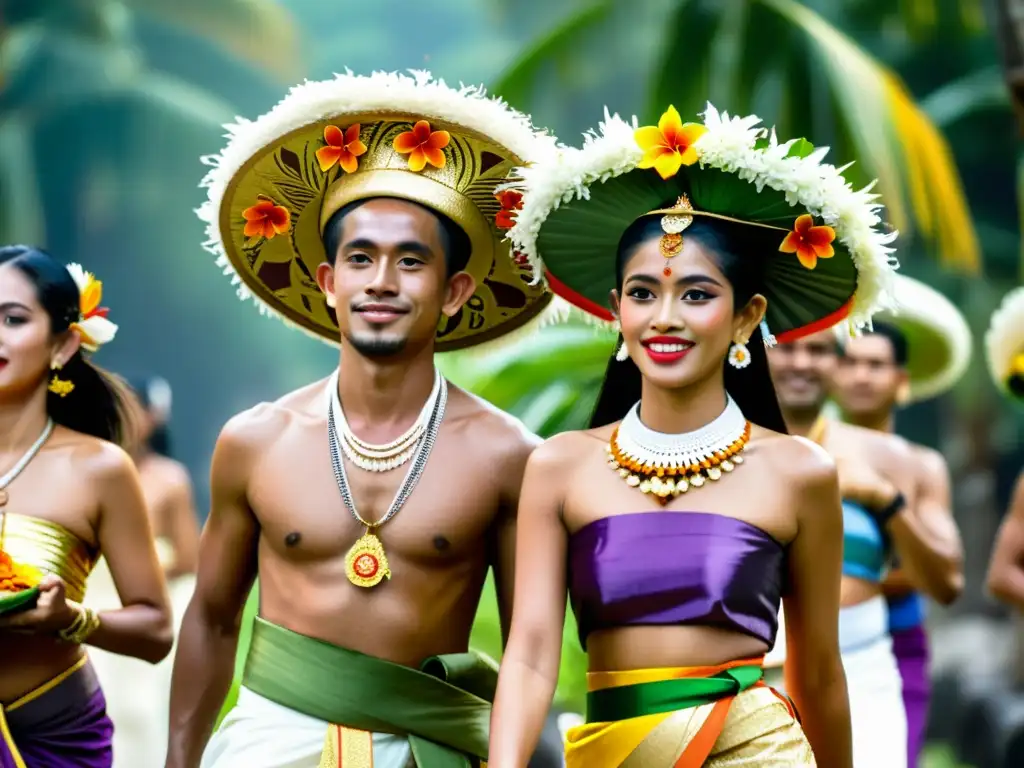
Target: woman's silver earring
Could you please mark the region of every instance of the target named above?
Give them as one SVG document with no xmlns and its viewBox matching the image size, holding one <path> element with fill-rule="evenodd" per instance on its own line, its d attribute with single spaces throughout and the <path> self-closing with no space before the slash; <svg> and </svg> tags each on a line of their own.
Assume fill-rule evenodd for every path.
<svg viewBox="0 0 1024 768">
<path fill-rule="evenodd" d="M 742 369 L 748 366 L 751 361 L 751 356 L 748 348 L 745 343 L 738 341 L 732 344 L 729 351 L 728 361 L 731 366 L 737 369 Z"/>
</svg>

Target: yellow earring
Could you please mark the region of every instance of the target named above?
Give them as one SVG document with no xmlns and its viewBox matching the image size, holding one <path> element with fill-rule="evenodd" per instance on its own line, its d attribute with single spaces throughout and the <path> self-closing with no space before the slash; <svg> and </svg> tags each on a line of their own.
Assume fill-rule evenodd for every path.
<svg viewBox="0 0 1024 768">
<path fill-rule="evenodd" d="M 60 378 L 54 373 L 48 385 L 48 391 L 49 391 L 63 398 L 72 392 L 75 388 L 74 382 L 68 380 L 64 380 Z M 54 371 L 60 371 L 63 365 L 58 361 L 51 362 L 51 369 Z"/>
</svg>

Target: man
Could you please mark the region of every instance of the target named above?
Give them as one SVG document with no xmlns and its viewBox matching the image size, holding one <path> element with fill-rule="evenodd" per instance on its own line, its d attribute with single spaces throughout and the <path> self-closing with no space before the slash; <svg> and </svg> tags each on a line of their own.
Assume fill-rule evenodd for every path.
<svg viewBox="0 0 1024 768">
<path fill-rule="evenodd" d="M 841 588 L 840 639 L 849 690 L 856 767 L 901 768 L 907 765 L 906 720 L 901 697 L 901 684 L 888 633 L 888 617 L 881 586 L 890 539 L 915 581 L 931 571 L 931 560 L 926 545 L 926 529 L 917 516 L 917 461 L 911 448 L 902 438 L 827 419 L 823 412 L 840 358 L 835 333 L 829 329 L 769 349 L 769 361 L 778 397 L 789 431 L 819 443 L 836 459 L 844 505 L 844 574 Z M 784 658 L 784 647 L 772 655 Z"/>
<path fill-rule="evenodd" d="M 999 309 L 993 314 L 986 337 L 987 362 L 994 382 L 1011 401 L 1019 405 L 1024 404 L 1024 288 L 1017 288 L 1006 296 Z M 987 581 L 988 589 L 995 597 L 1024 613 L 1024 470 L 1018 477 L 1008 513 L 999 530 L 990 563 Z"/>
<path fill-rule="evenodd" d="M 533 130 L 526 117 L 472 89 L 453 90 L 421 73 L 411 77 L 378 73 L 300 85 L 269 114 L 238 129 L 207 182 L 211 199 L 199 213 L 210 225 L 212 246 L 258 300 L 270 310 L 341 347 L 341 366 L 332 376 L 233 417 L 219 436 L 211 467 L 212 507 L 202 538 L 196 592 L 183 621 L 172 686 L 169 768 L 232 768 L 238 766 L 379 768 L 469 766 L 486 759 L 488 714 L 496 677 L 493 663 L 467 652 L 469 635 L 488 568 L 493 566 L 505 632 L 510 614 L 516 505 L 524 464 L 536 441 L 518 422 L 444 382 L 433 365 L 434 351 L 470 346 L 518 328 L 542 311 L 551 298 L 510 255 L 498 224 L 516 212 L 516 202 L 495 193 L 510 171 L 554 147 L 553 140 Z M 230 682 L 243 603 L 258 574 L 261 601 L 238 702 L 206 745 Z"/>
<path fill-rule="evenodd" d="M 846 422 L 884 433 L 893 433 L 895 406 L 940 395 L 954 386 L 969 366 L 972 342 L 968 325 L 954 305 L 940 293 L 908 277 L 896 275 L 895 289 L 899 310 L 874 323 L 873 332 L 843 341 L 840 362 L 834 380 L 833 393 Z M 903 685 L 903 697 L 908 726 L 908 764 L 915 767 L 924 741 L 930 695 L 929 661 L 923 601 L 903 569 L 893 568 L 882 585 L 889 603 L 889 627 Z M 916 517 L 921 521 L 932 556 L 929 560 L 928 597 L 949 606 L 961 593 L 964 585 L 962 544 L 952 512 L 949 472 L 943 455 L 929 447 L 911 444 L 918 468 Z M 908 338 L 914 338 L 913 348 L 908 343 Z"/>
</svg>

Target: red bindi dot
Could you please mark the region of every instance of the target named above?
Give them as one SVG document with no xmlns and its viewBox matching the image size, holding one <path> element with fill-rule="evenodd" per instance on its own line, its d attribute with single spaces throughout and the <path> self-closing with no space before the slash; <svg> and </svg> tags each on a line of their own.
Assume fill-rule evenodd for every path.
<svg viewBox="0 0 1024 768">
<path fill-rule="evenodd" d="M 672 272 L 671 268 L 669 267 L 665 267 L 663 271 L 663 276 L 667 277 L 671 276 Z"/>
</svg>

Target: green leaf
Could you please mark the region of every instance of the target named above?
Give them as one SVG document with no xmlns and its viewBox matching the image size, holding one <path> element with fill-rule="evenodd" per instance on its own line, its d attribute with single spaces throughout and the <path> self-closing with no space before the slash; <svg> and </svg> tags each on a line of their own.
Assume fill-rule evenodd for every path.
<svg viewBox="0 0 1024 768">
<path fill-rule="evenodd" d="M 509 67 L 500 75 L 490 89 L 495 94 L 520 108 L 529 102 L 532 89 L 540 69 L 566 50 L 570 50 L 576 37 L 606 18 L 613 5 L 612 0 L 599 0 L 591 5 L 575 11 L 537 40 Z"/>
<path fill-rule="evenodd" d="M 15 117 L 0 121 L 0 242 L 45 243 L 44 207 L 41 202 L 36 172 L 33 162 L 31 131 L 24 122 Z"/>
<path fill-rule="evenodd" d="M 815 149 L 814 145 L 803 138 L 799 138 L 793 143 L 787 155 L 789 157 L 805 158 L 812 154 Z"/>
<path fill-rule="evenodd" d="M 158 17 L 170 24 L 185 28 L 195 34 L 218 42 L 242 58 L 289 81 L 303 73 L 300 35 L 291 12 L 281 3 L 271 0 L 145 0 L 121 0 L 126 7 Z"/>
</svg>

